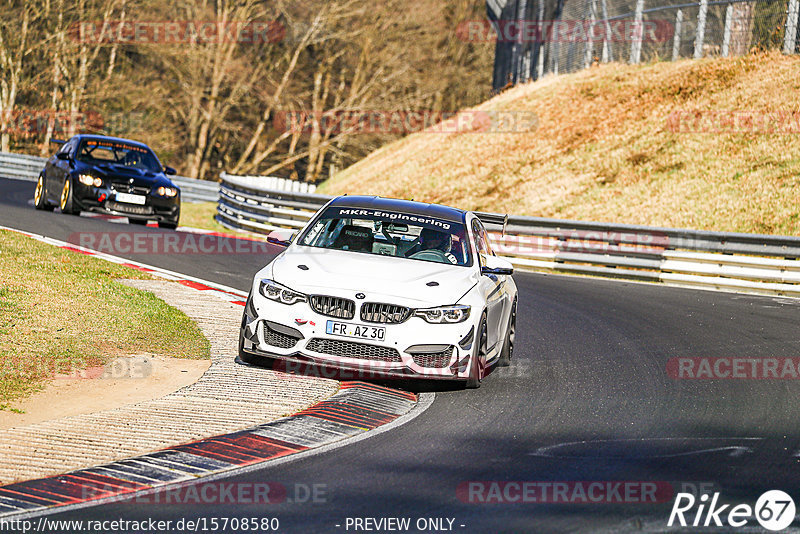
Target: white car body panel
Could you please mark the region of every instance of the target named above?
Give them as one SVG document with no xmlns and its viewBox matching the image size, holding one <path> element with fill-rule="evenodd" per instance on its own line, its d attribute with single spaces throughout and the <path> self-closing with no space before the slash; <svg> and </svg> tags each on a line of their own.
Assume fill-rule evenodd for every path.
<svg viewBox="0 0 800 534">
<path fill-rule="evenodd" d="M 487 331 L 487 351 L 479 365 L 484 367 L 496 361 L 508 332 L 511 309 L 518 291 L 510 275 L 481 273 L 472 226 L 475 214 L 461 212 L 471 245 L 472 266 L 456 265 L 362 252 L 303 246 L 296 240 L 282 253 L 255 275 L 244 317 L 239 355 L 248 361 L 259 356 L 298 363 L 315 364 L 359 371 L 364 374 L 356 377 L 389 376 L 408 378 L 439 378 L 464 381 L 469 377 L 471 364 L 476 352 L 475 337 L 485 312 Z M 463 322 L 448 324 L 429 323 L 424 319 L 413 315 L 398 324 L 365 322 L 360 313 L 364 303 L 384 303 L 415 310 L 456 304 L 471 306 L 469 317 Z M 356 305 L 353 319 L 341 319 L 320 313 L 311 306 L 311 299 L 314 295 L 347 299 Z M 385 328 L 385 339 L 358 339 L 325 332 L 328 321 Z M 270 280 L 306 297 L 307 301 L 288 304 L 268 298 L 260 292 L 262 280 Z M 332 202 L 374 202 L 378 205 L 386 199 L 358 197 L 341 197 Z M 409 210 L 430 205 L 405 202 Z M 424 352 L 430 356 L 415 356 L 412 352 Z M 310 349 L 314 348 L 325 347 L 325 352 Z M 307 228 L 315 223 L 313 217 Z"/>
</svg>

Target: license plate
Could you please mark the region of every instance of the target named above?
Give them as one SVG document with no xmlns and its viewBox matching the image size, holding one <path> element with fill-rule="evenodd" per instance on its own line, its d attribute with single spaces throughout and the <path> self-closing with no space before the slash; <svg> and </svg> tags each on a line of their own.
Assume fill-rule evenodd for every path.
<svg viewBox="0 0 800 534">
<path fill-rule="evenodd" d="M 360 339 L 381 341 L 385 340 L 385 328 L 364 325 L 352 324 L 334 321 L 327 321 L 326 329 L 326 333 L 330 335 L 335 335 L 358 338 Z"/>
<path fill-rule="evenodd" d="M 146 197 L 142 195 L 138 195 L 123 193 L 116 193 L 116 201 L 123 203 L 126 203 L 140 205 L 144 205 L 146 202 Z"/>
</svg>

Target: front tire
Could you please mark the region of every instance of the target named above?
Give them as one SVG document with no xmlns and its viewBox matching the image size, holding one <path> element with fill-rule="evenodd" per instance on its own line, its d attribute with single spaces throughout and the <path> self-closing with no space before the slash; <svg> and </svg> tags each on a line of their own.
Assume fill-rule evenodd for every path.
<svg viewBox="0 0 800 534">
<path fill-rule="evenodd" d="M 253 365 L 257 363 L 257 356 L 254 356 L 248 353 L 244 350 L 244 330 L 247 324 L 246 317 L 248 311 L 252 305 L 252 296 L 248 296 L 243 312 L 240 328 L 240 332 L 238 350 L 238 357 L 241 362 Z"/>
<path fill-rule="evenodd" d="M 513 352 L 515 337 L 516 316 L 517 306 L 517 300 L 515 299 L 512 305 L 509 320 L 509 324 L 506 337 L 498 361 L 498 366 L 502 367 L 506 367 L 510 365 Z"/>
<path fill-rule="evenodd" d="M 141 226 L 145 226 L 149 223 L 148 222 L 147 220 L 139 219 L 135 219 L 129 218 L 128 220 L 129 224 L 139 225 Z"/>
<path fill-rule="evenodd" d="M 466 382 L 466 389 L 476 389 L 480 387 L 486 360 L 487 348 L 487 330 L 486 317 L 485 312 L 481 319 L 479 329 L 479 333 L 476 340 L 475 352 L 471 360 L 469 376 Z"/>
<path fill-rule="evenodd" d="M 248 364 L 254 365 L 257 363 L 256 360 L 257 357 L 250 354 L 245 351 L 243 347 L 244 341 L 244 337 L 242 332 L 240 330 L 240 335 L 238 352 L 238 356 L 240 361 Z"/>
<path fill-rule="evenodd" d="M 79 213 L 74 209 L 73 198 L 73 189 L 70 178 L 67 178 L 64 183 L 60 199 L 60 203 L 59 205 L 62 213 L 72 215 Z"/>
<path fill-rule="evenodd" d="M 178 226 L 178 222 L 160 221 L 158 223 L 158 227 L 161 228 L 175 230 Z"/>
<path fill-rule="evenodd" d="M 55 207 L 47 202 L 46 198 L 45 185 L 45 179 L 43 174 L 40 174 L 38 179 L 37 184 L 34 195 L 34 205 L 37 210 L 53 211 Z"/>
</svg>

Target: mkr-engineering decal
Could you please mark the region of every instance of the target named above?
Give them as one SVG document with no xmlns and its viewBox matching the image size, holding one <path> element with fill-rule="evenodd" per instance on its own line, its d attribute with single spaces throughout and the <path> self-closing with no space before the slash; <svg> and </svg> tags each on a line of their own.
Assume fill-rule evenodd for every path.
<svg viewBox="0 0 800 534">
<path fill-rule="evenodd" d="M 382 220 L 389 220 L 399 222 L 404 222 L 450 230 L 451 223 L 430 217 L 419 216 L 396 212 L 388 212 L 381 210 L 373 210 L 358 208 L 332 208 L 329 213 L 326 211 L 325 216 L 338 217 L 355 217 Z"/>
</svg>

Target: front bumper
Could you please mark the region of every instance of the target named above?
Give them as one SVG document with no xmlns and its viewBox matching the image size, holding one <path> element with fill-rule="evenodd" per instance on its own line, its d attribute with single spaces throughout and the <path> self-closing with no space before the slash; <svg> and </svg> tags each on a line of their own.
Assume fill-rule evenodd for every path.
<svg viewBox="0 0 800 534">
<path fill-rule="evenodd" d="M 80 210 L 118 216 L 153 221 L 178 223 L 180 213 L 180 193 L 175 197 L 163 197 L 153 194 L 145 195 L 146 200 L 144 205 L 127 204 L 116 201 L 116 191 L 105 186 L 101 187 L 87 186 L 78 182 L 74 185 L 73 202 Z"/>
<path fill-rule="evenodd" d="M 348 371 L 355 378 L 369 379 L 382 377 L 451 380 L 466 380 L 469 370 L 469 360 L 473 351 L 474 326 L 468 321 L 456 324 L 430 324 L 419 318 L 413 317 L 400 324 L 373 324 L 355 320 L 343 322 L 385 327 L 386 339 L 378 342 L 327 334 L 326 329 L 327 320 L 343 321 L 315 313 L 305 302 L 289 306 L 274 302 L 259 296 L 249 298 L 244 313 L 240 335 L 242 350 L 249 355 L 276 359 L 285 363 L 281 370 L 298 371 L 305 365 L 321 366 Z"/>
</svg>

